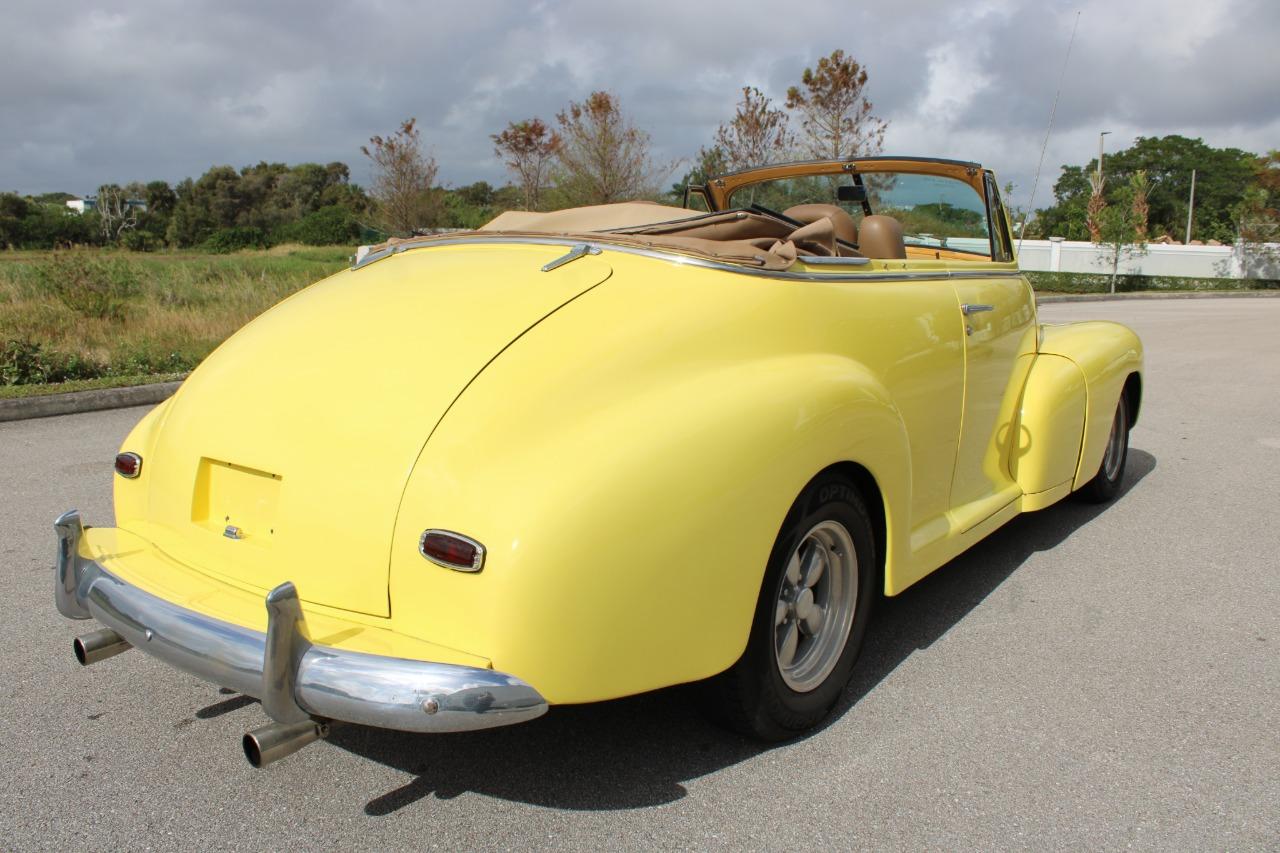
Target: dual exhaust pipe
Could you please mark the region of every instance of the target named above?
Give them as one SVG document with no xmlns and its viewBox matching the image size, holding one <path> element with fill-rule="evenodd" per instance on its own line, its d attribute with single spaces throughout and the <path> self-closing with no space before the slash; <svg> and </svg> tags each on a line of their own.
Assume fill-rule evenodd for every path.
<svg viewBox="0 0 1280 853">
<path fill-rule="evenodd" d="M 334 724 L 326 720 L 309 719 L 294 723 L 272 723 L 246 733 L 242 739 L 242 747 L 246 758 L 254 768 L 261 768 L 289 755 L 318 740 L 328 737 Z M 114 630 L 104 628 L 76 638 L 73 643 L 74 654 L 81 665 L 86 666 L 112 657 L 130 649 L 132 645 Z"/>
</svg>

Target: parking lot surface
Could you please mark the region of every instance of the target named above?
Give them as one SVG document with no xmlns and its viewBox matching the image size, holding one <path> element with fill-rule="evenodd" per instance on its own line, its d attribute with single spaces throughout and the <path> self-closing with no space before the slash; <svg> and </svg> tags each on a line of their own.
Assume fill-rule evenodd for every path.
<svg viewBox="0 0 1280 853">
<path fill-rule="evenodd" d="M 1278 849 L 1280 839 L 1280 397 L 1280 299 L 1210 299 L 1048 305 L 1041 320 L 1115 319 L 1135 327 L 1148 347 L 1145 392 L 1122 496 L 1104 508 L 1071 501 L 1015 520 L 970 552 L 879 609 L 853 681 L 829 725 L 796 742 L 767 749 L 705 723 L 680 689 L 590 706 L 558 709 L 530 725 L 435 738 L 351 727 L 264 770 L 253 770 L 240 755 L 239 736 L 267 720 L 257 702 L 219 690 L 133 651 L 83 669 L 71 654 L 71 638 L 93 627 L 60 618 L 52 604 L 53 517 L 76 506 L 90 523 L 110 523 L 111 456 L 142 408 L 0 424 L 0 611 L 7 641 L 0 657 L 0 845 L 7 849 L 160 848 L 424 849 L 565 847 L 582 849 L 1081 848 Z"/>
</svg>

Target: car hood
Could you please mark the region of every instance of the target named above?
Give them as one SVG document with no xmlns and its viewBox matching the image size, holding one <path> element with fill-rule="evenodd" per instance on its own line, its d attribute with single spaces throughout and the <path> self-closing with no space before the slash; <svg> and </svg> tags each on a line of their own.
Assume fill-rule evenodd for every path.
<svg viewBox="0 0 1280 853">
<path fill-rule="evenodd" d="M 150 486 L 144 534 L 177 559 L 239 585 L 265 591 L 286 580 L 295 582 L 303 601 L 375 615 L 389 615 L 388 566 L 396 515 L 405 484 L 431 431 L 461 392 L 511 342 L 577 296 L 608 278 L 612 269 L 601 257 L 586 257 L 544 273 L 541 267 L 569 250 L 563 245 L 442 246 L 403 253 L 327 279 L 284 301 L 233 336 L 192 373 L 173 401 L 146 461 Z"/>
</svg>

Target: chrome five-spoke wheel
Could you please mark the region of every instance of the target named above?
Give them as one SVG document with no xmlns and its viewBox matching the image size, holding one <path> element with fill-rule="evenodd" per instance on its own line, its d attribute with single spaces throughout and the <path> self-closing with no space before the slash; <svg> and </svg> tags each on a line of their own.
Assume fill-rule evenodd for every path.
<svg viewBox="0 0 1280 853">
<path fill-rule="evenodd" d="M 1115 481 L 1125 457 L 1127 432 L 1127 423 L 1125 402 L 1122 395 L 1116 411 L 1101 467 L 1101 471 L 1107 480 Z"/>
<path fill-rule="evenodd" d="M 778 586 L 774 611 L 774 659 L 784 683 L 799 694 L 809 692 L 824 682 L 838 662 L 845 648 L 858 600 L 858 560 L 850 533 L 839 521 L 824 520 L 810 529 L 791 553 Z"/>
<path fill-rule="evenodd" d="M 735 665 L 704 685 L 705 706 L 715 718 L 744 733 L 768 741 L 786 740 L 814 727 L 832 710 L 849 680 L 866 629 L 877 582 L 882 578 L 873 528 L 863 494 L 850 480 L 833 471 L 817 475 L 796 499 L 781 526 L 764 571 L 746 648 Z"/>
<path fill-rule="evenodd" d="M 1102 459 L 1096 475 L 1079 492 L 1080 496 L 1087 501 L 1098 503 L 1109 501 L 1118 494 L 1123 477 L 1128 453 L 1128 441 L 1131 424 L 1128 402 L 1123 392 L 1118 402 Z"/>
</svg>

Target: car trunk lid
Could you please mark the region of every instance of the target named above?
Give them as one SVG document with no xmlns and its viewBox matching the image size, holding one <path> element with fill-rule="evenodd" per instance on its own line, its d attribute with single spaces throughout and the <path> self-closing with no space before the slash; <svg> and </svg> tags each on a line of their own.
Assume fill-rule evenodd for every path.
<svg viewBox="0 0 1280 853">
<path fill-rule="evenodd" d="M 586 257 L 545 273 L 541 266 L 569 251 L 566 246 L 462 245 L 410 251 L 328 279 L 288 299 L 230 338 L 193 373 L 179 392 L 146 465 L 151 482 L 148 533 L 156 545 L 188 565 L 240 585 L 266 591 L 287 580 L 295 583 L 304 601 L 379 616 L 389 615 L 387 576 L 396 512 L 409 474 L 431 430 L 470 381 L 513 340 L 561 306 L 607 278 L 612 270 L 601 257 Z"/>
</svg>

